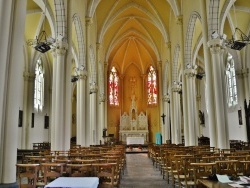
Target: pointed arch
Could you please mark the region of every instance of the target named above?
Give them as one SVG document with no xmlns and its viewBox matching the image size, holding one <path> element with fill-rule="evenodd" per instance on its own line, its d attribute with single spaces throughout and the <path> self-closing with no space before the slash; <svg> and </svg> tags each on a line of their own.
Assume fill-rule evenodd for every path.
<svg viewBox="0 0 250 188">
<path fill-rule="evenodd" d="M 85 50 L 84 39 L 82 26 L 81 21 L 78 14 L 74 14 L 73 17 L 73 22 L 75 27 L 77 39 L 78 47 L 78 55 L 79 65 L 77 66 L 84 65 L 82 66 L 86 67 L 85 54 Z"/>
<path fill-rule="evenodd" d="M 192 44 L 194 35 L 195 25 L 197 19 L 201 20 L 201 16 L 196 12 L 193 12 L 190 17 L 188 25 L 188 27 L 186 35 L 185 50 L 184 49 L 185 53 L 185 64 L 188 65 L 186 64 L 192 65 Z"/>
<path fill-rule="evenodd" d="M 176 45 L 174 53 L 173 63 L 172 72 L 172 80 L 173 82 L 177 82 L 178 80 L 178 61 L 180 53 L 180 46 L 178 45 Z"/>
<path fill-rule="evenodd" d="M 56 24 L 56 37 L 62 36 L 63 37 L 67 36 L 67 28 L 66 17 L 66 13 L 65 9 L 66 9 L 64 4 L 64 0 L 55 0 L 54 3 L 55 10 Z"/>
</svg>

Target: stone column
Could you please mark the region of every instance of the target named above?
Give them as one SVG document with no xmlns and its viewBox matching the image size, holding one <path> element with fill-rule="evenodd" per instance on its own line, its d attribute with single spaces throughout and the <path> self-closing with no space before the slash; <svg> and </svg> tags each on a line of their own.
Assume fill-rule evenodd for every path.
<svg viewBox="0 0 250 188">
<path fill-rule="evenodd" d="M 10 188 L 18 186 L 16 182 L 16 166 L 17 154 L 18 132 L 18 115 L 19 117 L 18 109 L 22 106 L 23 98 L 19 95 L 20 91 L 23 91 L 23 72 L 25 65 L 24 59 L 20 59 L 23 55 L 23 45 L 24 40 L 23 36 L 25 29 L 26 8 L 27 0 L 11 1 L 0 1 L 0 22 L 1 26 L 0 45 L 1 48 L 0 53 L 0 92 L 0 170 L 0 187 Z"/>
<path fill-rule="evenodd" d="M 147 92 L 146 88 L 146 84 L 147 74 L 143 74 L 141 75 L 142 81 L 142 101 L 145 101 L 145 92 L 146 90 Z M 146 103 L 144 103 L 142 104 L 142 108 L 146 108 L 147 104 L 147 102 L 146 100 Z M 147 100 L 147 98 L 146 99 Z"/>
<path fill-rule="evenodd" d="M 70 149 L 71 140 L 72 132 L 72 86 L 71 82 L 72 66 L 72 27 L 73 19 L 72 1 L 68 1 L 67 4 L 67 24 L 68 22 L 67 29 L 67 36 L 69 36 L 67 39 L 67 49 L 69 49 L 66 54 L 65 71 L 65 86 L 64 90 L 65 96 L 64 101 L 65 105 L 64 114 L 64 140 L 63 150 L 67 150 L 66 151 Z"/>
<path fill-rule="evenodd" d="M 30 82 L 33 81 L 34 83 L 34 74 L 32 74 L 29 72 L 25 72 L 23 73 L 24 81 L 24 85 L 23 110 L 23 120 L 22 135 L 21 142 L 22 146 L 22 149 L 29 149 L 29 133 L 30 125 L 29 127 L 30 108 L 29 109 L 30 100 L 34 99 L 33 98 L 29 91 L 30 86 Z"/>
<path fill-rule="evenodd" d="M 186 93 L 185 97 L 183 96 L 186 100 L 185 100 L 186 102 L 183 101 L 183 109 L 184 115 L 183 113 L 184 121 L 184 138 L 185 146 L 191 146 L 190 139 L 191 135 L 190 134 L 190 123 L 189 121 L 193 114 L 191 113 L 194 112 L 189 110 L 189 106 L 191 102 L 189 99 L 189 98 L 191 94 L 189 93 L 191 89 L 190 86 L 189 80 L 188 79 L 188 75 L 185 69 L 183 79 L 184 81 L 182 86 L 186 89 Z M 192 114 L 190 117 L 190 113 Z"/>
<path fill-rule="evenodd" d="M 185 144 L 186 146 L 186 141 L 188 141 L 188 138 L 186 138 L 186 134 L 189 137 L 187 129 L 188 125 L 188 121 L 187 112 L 188 109 L 187 104 L 187 88 L 186 80 L 184 74 L 182 74 L 182 105 L 184 105 L 179 107 L 182 108 L 183 108 L 183 121 L 182 120 L 180 115 L 179 119 L 181 124 L 183 122 L 184 134 L 184 138 Z M 183 16 L 181 15 L 179 16 L 177 16 L 176 22 L 179 27 L 179 37 L 180 43 L 179 41 L 180 47 L 180 54 L 181 68 L 181 72 L 184 73 L 185 64 L 184 59 L 184 44 L 183 21 Z"/>
<path fill-rule="evenodd" d="M 209 50 L 207 45 L 208 39 L 208 25 L 207 20 L 206 1 L 204 0 L 200 0 L 201 10 L 202 24 L 203 42 L 204 58 L 205 64 L 206 70 L 205 68 L 206 80 L 206 92 L 207 100 L 209 101 L 207 105 L 208 111 L 208 116 L 210 144 L 211 147 L 217 147 L 217 142 L 216 123 L 215 119 L 216 119 L 214 108 L 215 110 L 215 105 L 213 89 L 213 67 L 209 53 Z"/>
<path fill-rule="evenodd" d="M 163 139 L 164 137 L 164 142 L 169 141 L 170 139 L 170 133 L 171 135 L 170 129 L 171 131 L 170 124 L 170 97 L 167 93 L 167 95 L 164 95 L 163 98 L 163 106 L 164 106 L 163 108 L 165 113 L 164 114 L 166 115 L 165 118 L 164 130 L 163 135 L 164 135 Z"/>
<path fill-rule="evenodd" d="M 52 116 L 51 121 L 50 131 L 51 139 L 51 149 L 54 148 L 55 148 L 55 110 L 56 88 L 56 78 L 57 66 L 55 65 L 57 65 L 56 61 L 57 63 L 57 58 L 56 49 L 52 49 L 54 50 L 51 50 L 51 53 L 53 57 L 53 70 L 52 87 L 52 105 L 51 118 Z"/>
<path fill-rule="evenodd" d="M 104 120 L 105 118 L 104 125 L 107 130 L 107 110 L 108 96 L 109 98 L 108 94 L 109 96 L 107 89 L 107 83 L 108 77 L 107 79 L 108 75 L 107 77 L 107 71 L 108 63 L 106 62 L 104 62 L 104 95 L 105 93 L 107 94 L 107 98 L 104 102 Z M 122 101 L 122 98 L 121 99 Z"/>
<path fill-rule="evenodd" d="M 249 87 L 248 83 L 249 85 L 248 80 L 249 69 L 247 68 L 245 68 L 240 71 L 242 71 L 243 79 L 244 87 L 245 95 L 245 99 L 249 99 Z M 247 105 L 248 103 L 250 101 L 247 101 Z"/>
<path fill-rule="evenodd" d="M 79 87 L 79 93 L 78 100 L 77 100 L 79 104 L 78 113 L 77 111 L 77 116 L 79 116 L 79 124 L 77 124 L 77 142 L 82 146 L 86 146 L 86 84 L 87 76 L 87 72 L 85 69 L 79 71 L 79 79 L 78 83 Z"/>
<path fill-rule="evenodd" d="M 124 75 L 121 74 L 119 77 L 119 81 L 120 85 L 119 83 L 120 91 L 119 92 L 120 96 L 118 96 L 120 100 L 119 99 L 120 105 L 119 103 L 121 111 L 120 113 L 124 112 L 124 107 L 123 103 L 124 99 L 123 101 L 124 97 L 123 95 L 124 93 Z M 109 97 L 109 93 L 107 95 L 107 97 Z M 109 92 L 108 88 L 107 91 L 108 93 Z M 105 81 L 108 82 L 108 81 L 109 80 Z"/>
<path fill-rule="evenodd" d="M 181 105 L 180 101 L 181 99 L 181 95 L 182 89 L 181 91 L 181 86 L 178 86 L 177 89 L 176 94 L 175 92 L 176 98 L 175 96 L 176 101 L 174 102 L 176 102 L 175 106 L 176 104 L 176 111 L 175 109 L 176 117 L 176 144 L 181 144 L 182 142 L 182 135 L 181 131 L 182 129 L 181 124 L 182 126 L 181 115 Z"/>
<path fill-rule="evenodd" d="M 88 146 L 92 144 L 93 144 L 93 134 L 91 128 L 91 124 L 90 120 L 91 118 L 91 114 L 89 109 L 91 104 L 90 101 L 91 101 L 90 97 L 91 97 L 90 95 L 86 95 L 86 108 L 85 106 L 86 112 L 86 121 L 85 119 L 86 125 L 86 132 L 87 134 L 85 136 L 85 145 Z M 90 59 L 90 55 L 91 35 L 91 26 L 93 22 L 92 18 L 88 17 L 85 17 L 86 35 L 86 60 L 87 70 L 89 73 L 91 65 Z M 86 85 L 86 89 L 89 93 L 91 89 L 89 87 L 91 86 L 88 84 Z M 88 82 L 90 82 L 89 79 Z M 90 77 L 89 78 L 90 80 Z"/>
<path fill-rule="evenodd" d="M 244 111 L 244 98 L 245 99 L 249 99 L 245 96 L 248 91 L 246 93 L 246 89 L 245 87 L 249 88 L 248 87 L 248 86 L 249 85 L 245 86 L 245 83 L 248 79 L 248 69 L 241 69 L 236 72 L 237 80 L 237 87 L 238 87 L 242 90 L 244 90 L 244 92 L 240 92 L 237 97 L 243 100 L 237 101 L 240 103 L 237 105 L 241 106 L 237 109 L 240 109 L 242 114 L 242 121 L 243 125 L 241 125 L 241 128 L 244 128 L 245 130 L 242 136 L 241 135 L 241 140 L 247 142 L 248 139 L 247 136 L 246 119 Z M 250 103 L 248 102 L 250 101 L 246 100 L 247 104 Z M 242 109 L 243 107 L 243 111 Z"/>
<path fill-rule="evenodd" d="M 198 135 L 196 127 L 195 119 L 194 117 L 196 112 L 195 109 L 196 109 L 195 106 L 196 105 L 195 100 L 196 99 L 195 94 L 196 96 L 195 87 L 195 82 L 196 70 L 192 69 L 187 69 L 185 70 L 185 74 L 187 81 L 187 105 L 188 125 L 189 144 L 189 146 L 194 146 L 198 145 Z"/>
<path fill-rule="evenodd" d="M 173 101 L 172 104 L 173 117 L 171 127 L 172 143 L 175 144 L 179 144 L 179 126 L 180 128 L 178 117 L 179 119 L 178 113 L 179 115 L 178 109 L 179 111 L 178 107 L 178 103 L 181 102 L 177 99 L 179 98 L 178 95 L 179 89 L 178 85 L 174 84 L 176 85 L 173 85 L 172 90 L 173 94 L 172 92 L 172 100 L 170 101 Z"/>
<path fill-rule="evenodd" d="M 98 88 L 96 84 L 97 83 L 91 83 L 90 88 L 90 134 L 90 145 L 96 145 L 97 143 L 97 124 L 96 126 L 97 120 L 96 122 L 97 116 L 96 111 L 97 111 L 96 107 L 97 103 L 97 94 Z"/>
<path fill-rule="evenodd" d="M 219 39 L 212 39 L 212 40 L 208 42 L 208 46 L 209 46 L 212 57 L 213 68 L 214 76 L 214 91 L 215 95 L 214 96 L 216 104 L 215 106 L 216 118 L 217 136 L 218 144 L 217 142 L 217 147 L 221 149 L 225 149 L 228 148 L 229 144 L 228 145 L 229 141 L 228 139 L 227 130 L 225 116 L 225 107 L 223 97 L 224 99 L 223 92 L 223 80 L 225 80 L 224 75 L 222 75 L 222 71 L 221 71 L 223 64 L 223 62 L 221 62 L 221 55 L 224 51 L 223 46 L 222 48 L 223 41 Z"/>
<path fill-rule="evenodd" d="M 52 145 L 55 147 L 50 149 L 54 150 L 64 150 L 65 140 L 64 141 L 65 127 L 65 117 L 64 117 L 66 105 L 65 107 L 65 57 L 67 47 L 67 43 L 66 43 L 62 41 L 57 41 L 56 46 L 56 53 L 57 57 L 56 68 L 56 84 L 54 87 L 56 88 L 55 99 L 55 110 L 54 115 L 55 119 L 54 124 L 55 124 L 54 135 L 55 136 L 54 140 L 54 144 Z"/>
<path fill-rule="evenodd" d="M 162 86 L 163 88 L 162 83 L 162 63 L 160 60 L 158 63 L 158 81 L 159 85 L 158 87 L 159 89 L 158 94 L 159 100 L 158 98 L 159 104 L 159 108 L 160 106 L 159 110 L 160 114 L 159 119 L 160 123 L 161 121 L 160 126 L 161 124 L 160 129 L 162 136 L 162 141 L 165 141 L 165 135 L 164 137 L 165 128 L 161 116 L 162 115 L 164 111 L 163 110 L 163 106 L 162 101 L 163 103 L 162 97 L 163 93 L 162 95 Z"/>
<path fill-rule="evenodd" d="M 100 117 L 99 120 L 100 118 L 99 125 L 100 125 L 99 128 L 99 132 L 98 136 L 100 141 L 101 139 L 103 144 L 104 143 L 103 132 L 104 129 L 107 129 L 107 127 L 105 127 L 105 94 L 103 93 L 102 92 L 99 96 L 99 100 L 100 106 L 99 104 L 100 110 L 99 109 L 100 113 Z"/>
</svg>

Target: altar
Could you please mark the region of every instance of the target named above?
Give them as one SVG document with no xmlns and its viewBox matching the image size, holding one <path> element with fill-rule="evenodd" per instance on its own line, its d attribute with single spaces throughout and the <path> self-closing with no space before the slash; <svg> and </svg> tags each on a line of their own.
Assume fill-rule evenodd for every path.
<svg viewBox="0 0 250 188">
<path fill-rule="evenodd" d="M 144 137 L 127 137 L 127 141 L 126 139 L 127 145 L 134 145 L 132 144 L 139 145 L 144 145 Z"/>
<path fill-rule="evenodd" d="M 141 142 L 137 144 L 139 144 L 143 143 L 143 144 L 147 143 L 149 138 L 148 137 L 149 132 L 148 129 L 148 120 L 147 113 L 141 112 L 138 114 L 135 100 L 135 96 L 133 95 L 131 98 L 131 105 L 129 113 L 125 112 L 121 115 L 120 119 L 120 123 L 119 128 L 120 128 L 119 135 L 119 140 L 123 142 L 123 143 L 130 144 L 133 142 Z M 136 139 L 139 138 L 141 139 Z"/>
</svg>

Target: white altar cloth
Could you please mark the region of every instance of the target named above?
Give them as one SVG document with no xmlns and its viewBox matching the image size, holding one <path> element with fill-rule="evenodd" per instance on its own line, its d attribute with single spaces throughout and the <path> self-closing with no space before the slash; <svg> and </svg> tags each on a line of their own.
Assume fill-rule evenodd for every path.
<svg viewBox="0 0 250 188">
<path fill-rule="evenodd" d="M 99 178 L 95 177 L 59 177 L 50 183 L 45 186 L 45 188 L 97 188 L 99 183 Z"/>
<path fill-rule="evenodd" d="M 127 145 L 134 144 L 144 144 L 144 137 L 127 137 L 127 141 L 126 139 Z"/>
</svg>

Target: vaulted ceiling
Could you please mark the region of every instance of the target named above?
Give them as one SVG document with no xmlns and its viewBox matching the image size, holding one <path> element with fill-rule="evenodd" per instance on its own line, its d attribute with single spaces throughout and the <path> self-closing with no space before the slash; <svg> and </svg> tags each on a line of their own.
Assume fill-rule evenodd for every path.
<svg viewBox="0 0 250 188">
<path fill-rule="evenodd" d="M 164 0 L 149 1 L 143 0 L 101 0 L 98 5 L 96 11 L 98 38 L 98 42 L 103 44 L 106 49 L 106 57 L 108 57 L 108 63 L 117 65 L 120 69 L 122 75 L 131 64 L 136 65 L 143 74 L 150 65 L 156 66 L 157 62 L 161 60 L 161 49 L 169 40 L 168 32 L 169 24 L 169 19 L 173 16 L 173 12 L 168 1 Z"/>
<path fill-rule="evenodd" d="M 183 8 L 184 0 L 79 0 L 79 7 L 85 6 L 85 17 L 93 17 L 95 21 L 97 42 L 103 46 L 104 58 L 110 64 L 117 65 L 121 74 L 125 73 L 127 68 L 132 64 L 138 67 L 141 73 L 145 73 L 150 64 L 156 66 L 158 61 L 162 61 L 162 49 L 170 40 L 171 20 L 182 14 Z M 55 2 L 60 0 L 27 0 L 27 11 L 25 36 L 25 40 L 34 39 L 44 28 L 48 36 L 55 36 L 55 28 L 51 28 L 52 23 L 55 23 Z M 235 0 L 234 7 L 230 12 L 230 20 L 228 16 L 224 26 L 224 32 L 230 38 L 232 34 L 232 28 L 238 26 L 243 32 L 248 33 L 250 19 L 249 15 L 250 9 L 249 1 L 245 0 Z M 197 40 L 201 34 L 201 24 L 197 22 L 193 39 Z M 222 10 L 223 5 L 226 4 L 227 0 L 220 0 L 220 10 Z M 27 48 L 28 55 L 32 57 L 33 49 Z M 199 8 L 199 5 L 189 5 Z M 46 14 L 46 18 L 44 22 L 44 14 Z M 75 31 L 73 29 L 73 39 Z M 77 48 L 77 44 L 72 44 Z M 75 38 L 72 42 L 75 43 Z M 46 5 L 46 10 L 44 5 Z"/>
</svg>

